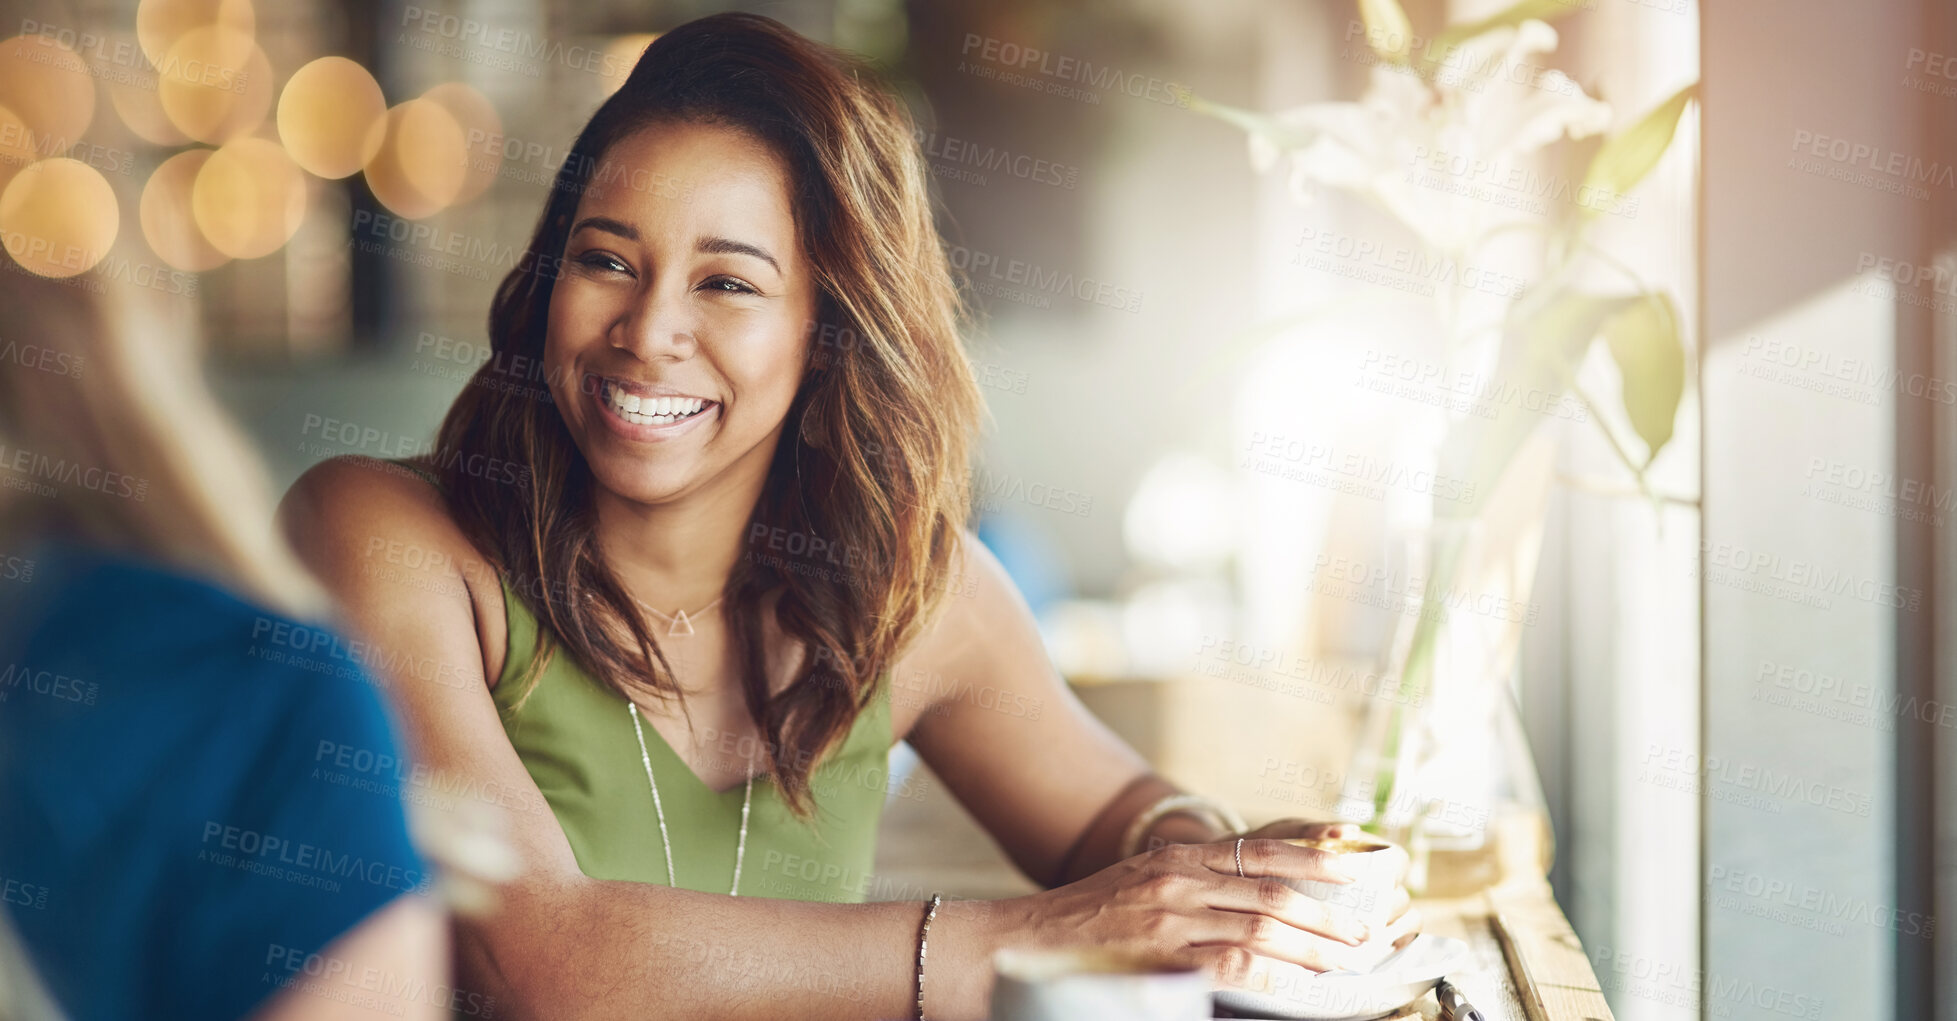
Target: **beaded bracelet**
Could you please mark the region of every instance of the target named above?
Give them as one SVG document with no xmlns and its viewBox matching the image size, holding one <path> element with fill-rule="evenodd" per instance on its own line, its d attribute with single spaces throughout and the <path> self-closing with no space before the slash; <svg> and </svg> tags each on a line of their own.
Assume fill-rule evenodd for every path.
<svg viewBox="0 0 1957 1021">
<path fill-rule="evenodd" d="M 914 1021 L 924 1021 L 924 971 L 926 959 L 928 930 L 939 908 L 942 898 L 942 893 L 933 893 L 920 925 L 919 931 L 915 981 L 916 1007 Z"/>
</svg>

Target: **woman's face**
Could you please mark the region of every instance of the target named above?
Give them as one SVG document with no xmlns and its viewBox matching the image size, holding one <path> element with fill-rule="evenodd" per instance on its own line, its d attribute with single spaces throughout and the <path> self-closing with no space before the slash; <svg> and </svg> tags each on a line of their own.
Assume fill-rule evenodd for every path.
<svg viewBox="0 0 1957 1021">
<path fill-rule="evenodd" d="M 760 484 L 803 374 L 818 292 L 798 241 L 787 168 L 764 143 L 737 128 L 667 122 L 638 131 L 616 142 L 600 161 L 576 212 L 549 307 L 544 368 L 564 421 L 601 486 L 634 502 L 657 503 L 699 491 L 717 480 Z"/>
</svg>

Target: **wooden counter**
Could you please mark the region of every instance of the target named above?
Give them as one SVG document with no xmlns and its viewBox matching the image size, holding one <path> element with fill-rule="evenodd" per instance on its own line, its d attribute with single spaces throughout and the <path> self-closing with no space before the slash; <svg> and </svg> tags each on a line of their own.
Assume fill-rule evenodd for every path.
<svg viewBox="0 0 1957 1021">
<path fill-rule="evenodd" d="M 1449 977 L 1489 1021 L 1611 1021 L 1612 1015 L 1586 956 L 1546 884 L 1508 888 L 1460 900 L 1421 900 L 1425 931 L 1464 940 L 1474 956 L 1474 965 Z M 935 777 L 920 765 L 909 790 L 916 796 L 893 798 L 886 808 L 879 843 L 872 899 L 918 899 L 934 889 L 956 898 L 1003 898 L 1035 892 L 1038 888 L 1019 873 Z M 1439 1008 L 1430 994 L 1395 1018 L 1435 1021 Z"/>
</svg>

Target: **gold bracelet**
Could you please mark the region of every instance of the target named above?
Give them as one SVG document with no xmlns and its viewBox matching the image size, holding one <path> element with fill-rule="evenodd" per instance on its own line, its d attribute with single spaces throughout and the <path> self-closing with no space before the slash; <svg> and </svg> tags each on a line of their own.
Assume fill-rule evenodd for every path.
<svg viewBox="0 0 1957 1021">
<path fill-rule="evenodd" d="M 1138 853 L 1141 841 L 1148 831 L 1164 816 L 1176 813 L 1193 814 L 1214 822 L 1230 833 L 1241 833 L 1248 828 L 1244 820 L 1227 806 L 1215 800 L 1199 794 L 1179 793 L 1164 796 L 1138 814 L 1125 831 L 1119 849 L 1118 857 L 1123 860 Z"/>
</svg>

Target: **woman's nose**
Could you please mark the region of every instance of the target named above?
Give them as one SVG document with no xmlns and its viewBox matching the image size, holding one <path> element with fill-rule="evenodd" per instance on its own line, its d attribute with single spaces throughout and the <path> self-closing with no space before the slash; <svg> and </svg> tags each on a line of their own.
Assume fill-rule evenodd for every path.
<svg viewBox="0 0 1957 1021">
<path fill-rule="evenodd" d="M 613 326 L 612 339 L 614 345 L 630 351 L 647 360 L 663 357 L 682 358 L 690 356 L 697 347 L 697 333 L 700 325 L 684 290 L 677 286 L 667 286 L 655 281 L 637 295 Z"/>
</svg>

